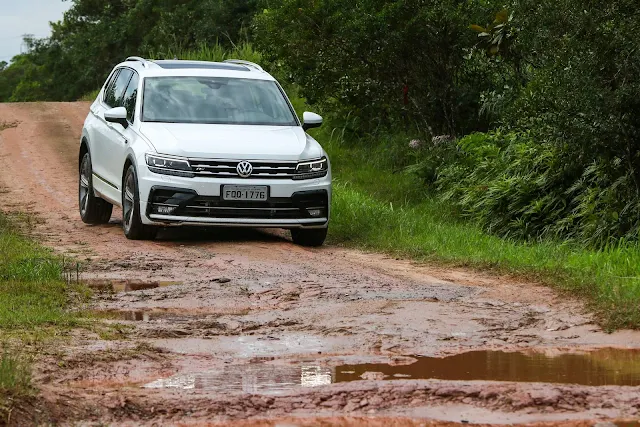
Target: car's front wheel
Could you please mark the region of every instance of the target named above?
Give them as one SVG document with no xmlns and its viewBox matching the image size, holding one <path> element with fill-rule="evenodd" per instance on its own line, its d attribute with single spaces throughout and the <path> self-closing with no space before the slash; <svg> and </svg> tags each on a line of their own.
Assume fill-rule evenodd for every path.
<svg viewBox="0 0 640 427">
<path fill-rule="evenodd" d="M 113 205 L 102 199 L 95 196 L 92 179 L 93 176 L 91 158 L 90 154 L 86 152 L 83 157 L 80 165 L 79 176 L 79 205 L 80 215 L 83 222 L 89 224 L 104 224 L 109 222 L 112 213 Z"/>
<path fill-rule="evenodd" d="M 123 182 L 122 202 L 123 216 L 123 228 L 125 236 L 129 239 L 134 240 L 152 240 L 156 237 L 157 231 L 156 227 L 143 224 L 141 220 L 140 211 L 140 203 L 138 187 L 137 174 L 134 166 L 130 165 L 127 170 Z"/>
<path fill-rule="evenodd" d="M 328 228 L 323 228 L 321 229 L 292 229 L 291 231 L 292 239 L 294 243 L 302 246 L 313 247 L 317 247 L 322 246 L 327 236 Z"/>
</svg>

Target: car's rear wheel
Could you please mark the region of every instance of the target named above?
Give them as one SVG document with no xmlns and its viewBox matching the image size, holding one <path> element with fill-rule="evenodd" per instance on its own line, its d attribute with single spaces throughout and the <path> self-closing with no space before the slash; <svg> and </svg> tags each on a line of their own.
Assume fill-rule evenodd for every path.
<svg viewBox="0 0 640 427">
<path fill-rule="evenodd" d="M 292 229 L 291 231 L 292 239 L 294 243 L 302 246 L 313 247 L 317 247 L 322 246 L 326 238 L 328 230 L 326 227 L 321 229 Z"/>
<path fill-rule="evenodd" d="M 146 225 L 142 223 L 140 213 L 140 203 L 138 187 L 137 174 L 134 166 L 130 165 L 127 170 L 123 182 L 122 202 L 123 214 L 123 230 L 126 237 L 132 240 L 151 240 L 155 239 L 157 232 L 157 227 Z"/>
<path fill-rule="evenodd" d="M 92 179 L 93 175 L 90 153 L 86 152 L 82 159 L 79 172 L 79 205 L 80 215 L 83 222 L 89 224 L 101 224 L 108 223 L 112 213 L 113 205 L 102 199 L 95 196 Z"/>
</svg>

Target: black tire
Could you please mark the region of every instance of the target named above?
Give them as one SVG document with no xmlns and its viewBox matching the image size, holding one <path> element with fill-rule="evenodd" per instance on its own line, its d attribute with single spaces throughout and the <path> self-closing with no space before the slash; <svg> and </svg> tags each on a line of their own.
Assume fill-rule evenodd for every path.
<svg viewBox="0 0 640 427">
<path fill-rule="evenodd" d="M 157 232 L 157 227 L 146 225 L 142 223 L 140 215 L 140 202 L 137 179 L 137 174 L 134 166 L 130 165 L 125 174 L 122 185 L 122 202 L 123 218 L 122 223 L 125 236 L 131 240 L 151 240 L 155 239 Z"/>
<path fill-rule="evenodd" d="M 312 247 L 317 247 L 322 246 L 327 236 L 328 228 L 323 228 L 321 229 L 292 229 L 291 231 L 292 239 L 294 243 L 301 246 Z"/>
<path fill-rule="evenodd" d="M 80 165 L 79 174 L 79 209 L 81 218 L 84 223 L 91 224 L 105 224 L 109 222 L 112 213 L 113 205 L 106 201 L 100 198 L 95 196 L 92 179 L 93 174 L 90 154 L 87 152 L 83 157 Z"/>
</svg>

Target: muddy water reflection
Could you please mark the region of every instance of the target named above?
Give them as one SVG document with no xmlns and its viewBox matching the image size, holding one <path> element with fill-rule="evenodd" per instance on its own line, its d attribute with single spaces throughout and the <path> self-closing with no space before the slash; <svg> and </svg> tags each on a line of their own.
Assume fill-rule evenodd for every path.
<svg viewBox="0 0 640 427">
<path fill-rule="evenodd" d="M 261 394 L 282 394 L 301 387 L 314 387 L 340 382 L 364 380 L 438 379 L 447 380 L 474 380 L 578 384 L 595 386 L 606 385 L 640 386 L 640 350 L 627 350 L 605 349 L 585 354 L 563 354 L 553 357 L 542 354 L 509 353 L 496 351 L 478 351 L 442 358 L 416 357 L 416 363 L 401 365 L 377 364 L 342 365 L 335 368 L 326 367 L 316 362 L 303 362 L 297 365 L 276 365 L 269 363 L 254 363 L 227 366 L 221 369 L 205 372 L 180 375 L 155 381 L 144 386 L 148 388 L 166 388 L 220 392 L 239 392 Z"/>
<path fill-rule="evenodd" d="M 155 381 L 144 386 L 146 388 L 168 388 L 188 390 L 198 390 L 220 392 L 239 392 L 257 394 L 277 395 L 301 387 L 315 387 L 332 383 L 332 372 L 330 368 L 318 366 L 313 364 L 304 364 L 296 366 L 283 366 L 264 364 L 249 364 L 247 365 L 233 365 L 217 371 L 180 375 Z"/>
<path fill-rule="evenodd" d="M 577 384 L 594 386 L 607 385 L 621 385 L 636 386 L 640 385 L 640 351 L 630 350 L 605 349 L 584 354 L 563 354 L 552 357 L 536 353 L 510 353 L 495 351 L 476 351 L 443 358 L 418 357 L 415 363 L 408 365 L 395 366 L 387 364 L 339 365 L 335 371 L 335 382 L 356 381 L 364 378 L 397 380 L 401 378 L 459 380 L 475 380 Z"/>
</svg>

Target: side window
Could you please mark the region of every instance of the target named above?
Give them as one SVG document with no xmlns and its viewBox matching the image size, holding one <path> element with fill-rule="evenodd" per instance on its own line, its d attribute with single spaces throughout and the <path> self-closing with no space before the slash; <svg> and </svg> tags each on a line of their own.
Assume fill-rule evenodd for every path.
<svg viewBox="0 0 640 427">
<path fill-rule="evenodd" d="M 117 79 L 119 72 L 120 74 L 120 69 L 113 71 L 106 85 L 105 86 L 103 97 L 103 101 L 109 105 L 107 101 L 108 97 L 109 99 L 109 94 L 112 92 L 115 81 Z"/>
<path fill-rule="evenodd" d="M 105 96 L 105 102 L 108 106 L 113 107 L 121 106 L 121 101 L 128 84 L 133 72 L 129 69 L 125 69 L 127 68 L 121 70 L 114 83 L 110 87 Z"/>
<path fill-rule="evenodd" d="M 134 72 L 132 77 L 122 99 L 122 104 L 117 106 L 124 106 L 127 111 L 127 118 L 130 123 L 133 123 L 134 119 L 135 110 L 138 91 L 138 87 L 139 79 L 138 74 Z"/>
</svg>

